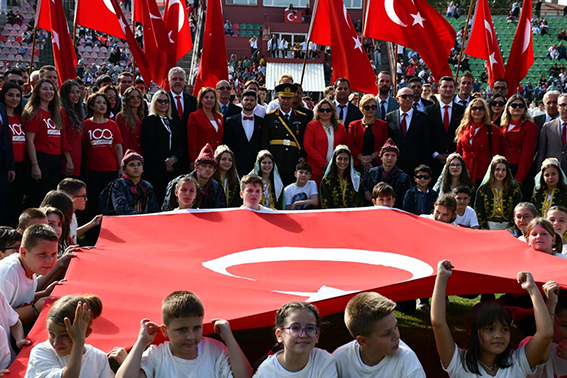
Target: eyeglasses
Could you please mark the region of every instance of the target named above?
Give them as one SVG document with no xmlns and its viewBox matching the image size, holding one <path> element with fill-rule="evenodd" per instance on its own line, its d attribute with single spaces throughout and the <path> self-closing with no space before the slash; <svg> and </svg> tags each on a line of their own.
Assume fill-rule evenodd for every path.
<svg viewBox="0 0 567 378">
<path fill-rule="evenodd" d="M 448 165 L 450 166 L 449 167 L 455 168 L 459 168 L 463 166 L 459 163 L 452 163 Z"/>
<path fill-rule="evenodd" d="M 321 113 L 332 113 L 333 110 L 330 108 L 319 108 L 318 112 L 319 111 Z"/>
<path fill-rule="evenodd" d="M 505 104 L 505 102 L 501 101 L 494 101 L 490 104 L 493 106 L 504 106 Z"/>
<path fill-rule="evenodd" d="M 494 88 L 493 86 L 493 90 L 497 90 L 495 91 L 501 90 L 505 90 L 508 88 L 505 86 L 495 86 Z"/>
<path fill-rule="evenodd" d="M 317 337 L 320 331 L 320 327 L 310 326 L 303 328 L 299 326 L 289 326 L 291 327 L 282 328 L 282 330 L 288 330 L 289 334 L 293 337 L 298 338 L 302 336 L 305 333 L 308 337 L 313 338 Z"/>
<path fill-rule="evenodd" d="M 418 179 L 429 179 L 432 177 L 428 175 L 416 175 L 415 177 Z"/>
<path fill-rule="evenodd" d="M 480 110 L 484 111 L 484 107 L 482 106 L 472 106 L 471 109 L 471 111 L 482 111 Z"/>
<path fill-rule="evenodd" d="M 216 88 L 219 90 L 229 90 L 233 89 L 229 86 L 221 86 Z"/>
<path fill-rule="evenodd" d="M 522 109 L 525 108 L 525 104 L 523 103 L 511 103 L 510 106 L 511 107 L 515 109 L 518 108 Z"/>
<path fill-rule="evenodd" d="M 371 110 L 375 110 L 377 109 L 377 105 L 365 105 L 363 108 L 363 109 L 368 111 Z"/>
<path fill-rule="evenodd" d="M 8 81 L 11 83 L 16 84 L 17 84 L 21 86 L 22 85 L 24 85 L 24 81 L 23 80 L 19 80 L 13 79 Z"/>
<path fill-rule="evenodd" d="M 405 100 L 409 99 L 413 99 L 414 95 L 413 97 L 413 94 L 405 94 L 403 95 L 399 95 L 399 97 Z"/>
<path fill-rule="evenodd" d="M 160 104 L 169 104 L 169 100 L 167 99 L 157 99 L 156 102 Z"/>
<path fill-rule="evenodd" d="M 556 105 L 561 108 L 563 108 L 567 106 L 567 103 L 564 103 Z"/>
<path fill-rule="evenodd" d="M 87 200 L 88 196 L 87 198 L 87 194 L 83 194 L 85 195 L 73 195 L 73 198 L 84 198 L 82 199 Z"/>
</svg>

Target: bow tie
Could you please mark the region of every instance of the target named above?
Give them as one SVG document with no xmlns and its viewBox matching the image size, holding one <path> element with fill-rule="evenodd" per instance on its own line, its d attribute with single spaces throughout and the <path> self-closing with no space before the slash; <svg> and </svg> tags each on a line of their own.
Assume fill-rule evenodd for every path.
<svg viewBox="0 0 567 378">
<path fill-rule="evenodd" d="M 252 116 L 243 116 L 243 120 L 246 120 L 244 121 L 248 120 L 253 121 L 254 119 L 254 117 Z"/>
</svg>

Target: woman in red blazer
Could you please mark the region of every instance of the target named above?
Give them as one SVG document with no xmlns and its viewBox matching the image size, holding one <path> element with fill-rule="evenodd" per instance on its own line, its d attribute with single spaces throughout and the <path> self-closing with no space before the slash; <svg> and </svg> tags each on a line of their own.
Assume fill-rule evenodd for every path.
<svg viewBox="0 0 567 378">
<path fill-rule="evenodd" d="M 388 126 L 386 122 L 375 118 L 377 106 L 376 98 L 372 95 L 364 95 L 358 104 L 363 115 L 363 119 L 351 122 L 349 128 L 348 141 L 348 145 L 351 150 L 355 166 L 357 170 L 363 173 L 373 167 L 382 164 L 378 153 L 388 138 Z"/>
<path fill-rule="evenodd" d="M 478 188 L 491 162 L 493 156 L 500 154 L 502 141 L 500 129 L 491 123 L 488 105 L 483 99 L 475 98 L 470 103 L 465 112 L 461 122 L 456 131 L 457 152 L 461 154 L 471 175 L 471 179 Z"/>
<path fill-rule="evenodd" d="M 193 163 L 197 158 L 201 149 L 208 143 L 211 145 L 213 151 L 222 143 L 223 133 L 223 116 L 220 110 L 215 89 L 208 87 L 204 87 L 199 91 L 198 98 L 198 110 L 190 114 L 187 126 L 189 163 Z"/>
<path fill-rule="evenodd" d="M 337 113 L 333 102 L 325 98 L 319 102 L 315 109 L 314 120 L 307 124 L 304 136 L 304 147 L 306 155 L 306 160 L 312 167 L 312 179 L 319 185 L 323 176 L 324 170 L 329 160 L 332 158 L 335 147 L 340 144 L 345 144 L 347 140 L 347 136 L 346 131 L 343 125 L 339 124 Z"/>
<path fill-rule="evenodd" d="M 502 154 L 507 158 L 515 180 L 522 184 L 525 180 L 528 174 L 532 164 L 538 137 L 538 127 L 532 120 L 527 108 L 527 102 L 521 95 L 513 95 L 508 101 L 504 112 L 502 116 L 500 128 L 504 139 Z"/>
</svg>

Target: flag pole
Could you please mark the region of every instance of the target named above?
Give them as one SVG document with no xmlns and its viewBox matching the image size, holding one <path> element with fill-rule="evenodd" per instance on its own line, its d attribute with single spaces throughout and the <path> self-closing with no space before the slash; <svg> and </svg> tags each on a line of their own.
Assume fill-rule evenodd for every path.
<svg viewBox="0 0 567 378">
<path fill-rule="evenodd" d="M 132 1 L 131 6 L 131 22 L 132 32 L 135 38 L 135 1 Z M 136 77 L 136 65 L 134 57 L 134 56 L 130 47 L 130 53 L 132 56 L 132 73 L 135 81 Z M 136 41 L 138 44 L 137 40 Z"/>
<path fill-rule="evenodd" d="M 396 92 L 397 86 L 397 72 L 398 54 L 397 52 L 398 48 L 398 44 L 392 44 L 392 46 L 395 46 L 395 50 L 393 52 L 394 57 L 393 58 L 393 78 L 393 84 L 394 98 L 397 94 L 397 90 Z"/>
<path fill-rule="evenodd" d="M 458 82 L 459 73 L 460 67 L 461 64 L 464 51 L 465 45 L 468 35 L 469 24 L 472 13 L 473 5 L 475 0 L 471 0 L 470 3 L 469 10 L 465 26 L 464 34 L 463 35 L 461 48 L 458 61 L 457 70 L 456 68 L 455 82 Z"/>
<path fill-rule="evenodd" d="M 73 48 L 75 48 L 76 44 L 76 19 L 77 15 L 78 3 L 80 0 L 76 0 L 75 5 L 73 23 Z"/>
<path fill-rule="evenodd" d="M 309 47 L 311 40 L 311 36 L 313 25 L 315 19 L 318 6 L 318 0 L 315 0 L 314 11 L 313 11 L 310 23 L 308 34 L 306 51 L 303 62 L 302 71 L 300 82 L 300 85 L 303 85 L 303 82 L 306 65 L 306 62 L 309 51 Z"/>
<path fill-rule="evenodd" d="M 35 53 L 36 39 L 37 35 L 37 31 L 39 19 L 40 12 L 42 8 L 42 0 L 38 0 L 34 26 L 33 35 L 32 47 L 32 51 L 29 70 L 29 76 L 30 78 L 33 71 L 33 65 Z"/>
</svg>

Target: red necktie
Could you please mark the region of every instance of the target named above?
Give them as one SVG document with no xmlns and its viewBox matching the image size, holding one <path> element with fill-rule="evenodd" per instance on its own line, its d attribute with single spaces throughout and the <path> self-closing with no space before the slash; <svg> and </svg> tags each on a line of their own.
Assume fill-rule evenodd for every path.
<svg viewBox="0 0 567 378">
<path fill-rule="evenodd" d="M 254 117 L 252 116 L 243 116 L 243 120 L 248 120 L 253 121 L 254 119 Z"/>
<path fill-rule="evenodd" d="M 563 149 L 567 144 L 567 123 L 563 123 L 562 128 L 562 141 Z"/>
<path fill-rule="evenodd" d="M 407 124 L 406 119 L 407 113 L 403 113 L 402 118 L 401 125 L 402 133 L 405 139 L 407 132 Z"/>
<path fill-rule="evenodd" d="M 448 134 L 449 131 L 449 125 L 450 121 L 449 110 L 448 110 L 450 106 L 449 105 L 445 105 L 444 107 L 445 111 L 444 114 L 444 118 L 443 122 L 445 130 Z"/>
<path fill-rule="evenodd" d="M 181 97 L 180 95 L 176 95 L 176 105 L 180 121 L 183 119 L 183 109 L 181 101 Z"/>
</svg>

